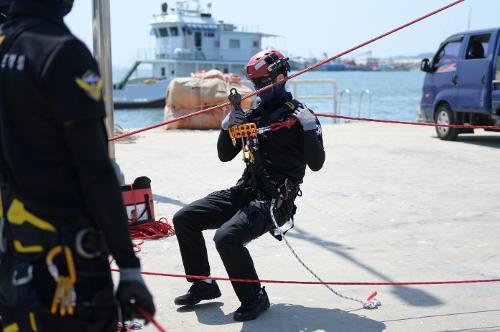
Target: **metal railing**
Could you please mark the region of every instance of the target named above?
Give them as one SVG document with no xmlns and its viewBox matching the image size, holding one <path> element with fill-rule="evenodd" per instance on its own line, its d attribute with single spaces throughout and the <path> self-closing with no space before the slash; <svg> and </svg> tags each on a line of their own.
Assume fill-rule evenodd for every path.
<svg viewBox="0 0 500 332">
<path fill-rule="evenodd" d="M 351 93 L 349 89 L 345 89 L 340 92 L 338 100 L 339 105 L 338 106 L 338 115 L 341 115 L 341 109 L 343 97 L 345 95 L 347 95 L 349 99 L 348 100 L 348 116 L 351 116 L 352 112 L 352 98 Z M 337 118 L 333 121 L 336 123 L 337 122 Z"/>
<path fill-rule="evenodd" d="M 333 114 L 337 114 L 337 84 L 335 80 L 331 79 L 311 79 L 297 80 L 293 80 L 287 81 L 287 84 L 292 87 L 293 97 L 299 100 L 332 100 L 332 110 Z M 302 85 L 329 85 L 331 89 L 332 94 L 310 95 L 300 95 L 298 87 Z"/>
<path fill-rule="evenodd" d="M 366 94 L 368 97 L 368 118 L 371 118 L 372 110 L 372 95 L 370 90 L 368 89 L 365 90 L 360 93 L 360 94 L 358 102 L 358 117 L 361 117 L 361 113 L 363 98 Z"/>
</svg>

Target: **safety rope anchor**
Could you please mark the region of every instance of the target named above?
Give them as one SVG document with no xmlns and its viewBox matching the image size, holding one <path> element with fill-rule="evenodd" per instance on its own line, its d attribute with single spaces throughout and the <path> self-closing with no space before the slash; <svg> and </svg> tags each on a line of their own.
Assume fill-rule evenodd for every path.
<svg viewBox="0 0 500 332">
<path fill-rule="evenodd" d="M 380 300 L 376 298 L 377 293 L 378 294 L 375 290 L 367 299 L 367 300 L 362 302 L 364 310 L 365 309 L 378 309 L 382 304 Z"/>
</svg>

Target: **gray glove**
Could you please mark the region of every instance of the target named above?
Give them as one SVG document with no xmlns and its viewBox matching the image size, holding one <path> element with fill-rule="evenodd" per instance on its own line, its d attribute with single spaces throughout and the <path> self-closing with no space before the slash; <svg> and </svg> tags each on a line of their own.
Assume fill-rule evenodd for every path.
<svg viewBox="0 0 500 332">
<path fill-rule="evenodd" d="M 231 127 L 235 125 L 239 125 L 244 123 L 245 121 L 245 117 L 244 112 L 240 109 L 236 109 L 229 113 L 223 120 L 221 124 L 222 129 L 227 130 Z"/>
<path fill-rule="evenodd" d="M 299 106 L 296 111 L 293 112 L 293 116 L 300 122 L 302 126 L 304 131 L 308 131 L 317 129 L 316 117 L 309 109 L 303 106 Z"/>
</svg>

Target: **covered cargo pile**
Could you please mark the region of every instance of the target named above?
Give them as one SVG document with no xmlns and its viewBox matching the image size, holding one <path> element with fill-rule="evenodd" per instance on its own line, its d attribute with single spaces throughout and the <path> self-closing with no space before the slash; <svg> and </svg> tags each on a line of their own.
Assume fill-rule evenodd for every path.
<svg viewBox="0 0 500 332">
<path fill-rule="evenodd" d="M 171 120 L 182 116 L 226 102 L 230 89 L 235 88 L 243 96 L 252 92 L 250 88 L 242 84 L 239 76 L 232 74 L 224 74 L 217 70 L 197 73 L 188 78 L 177 78 L 171 81 L 167 91 L 165 112 L 165 121 Z M 226 114 L 231 110 L 229 106 L 219 110 L 215 110 L 174 123 L 167 125 L 165 129 L 219 129 L 222 120 Z M 249 109 L 254 99 L 250 98 L 242 101 L 242 109 Z"/>
</svg>

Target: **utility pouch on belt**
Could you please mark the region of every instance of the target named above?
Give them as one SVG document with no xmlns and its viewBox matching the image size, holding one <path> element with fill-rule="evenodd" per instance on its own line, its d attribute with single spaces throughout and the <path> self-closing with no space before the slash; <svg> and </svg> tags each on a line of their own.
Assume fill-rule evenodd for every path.
<svg viewBox="0 0 500 332">
<path fill-rule="evenodd" d="M 134 183 L 130 185 L 125 185 L 121 187 L 122 192 L 122 196 L 128 217 L 129 223 L 134 224 L 142 224 L 142 223 L 155 221 L 153 197 L 151 186 L 151 180 L 147 177 L 143 176 L 135 179 Z"/>
</svg>

